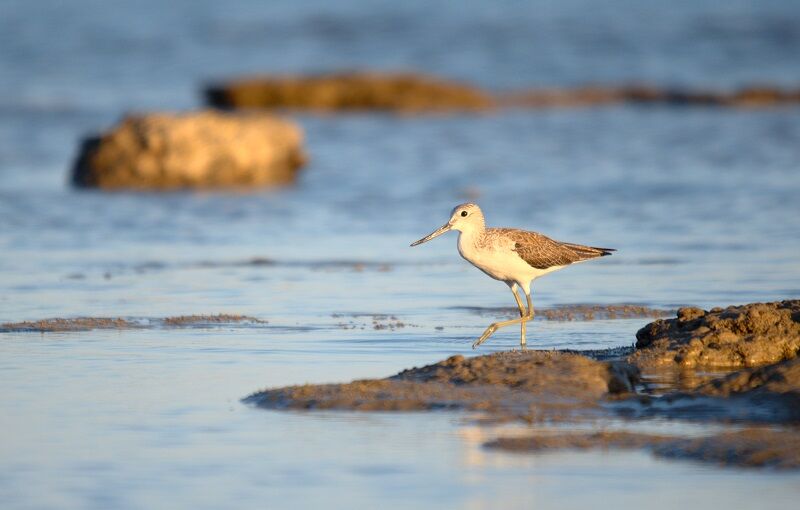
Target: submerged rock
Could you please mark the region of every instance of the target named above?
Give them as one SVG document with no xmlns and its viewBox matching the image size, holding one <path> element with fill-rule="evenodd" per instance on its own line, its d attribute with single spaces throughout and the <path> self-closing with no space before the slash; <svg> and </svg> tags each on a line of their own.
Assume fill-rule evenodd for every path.
<svg viewBox="0 0 800 510">
<path fill-rule="evenodd" d="M 711 310 L 707 312 L 698 308 L 683 308 L 678 310 L 676 319 L 658 320 L 637 331 L 636 351 L 628 357 L 628 361 L 642 368 L 669 365 L 688 367 L 755 367 L 796 357 L 800 348 L 800 300 L 789 300 L 780 302 L 751 304 Z"/>
<path fill-rule="evenodd" d="M 84 142 L 73 169 L 73 182 L 79 186 L 113 189 L 171 189 L 194 188 L 247 187 L 288 184 L 294 181 L 298 169 L 304 162 L 301 129 L 294 123 L 264 114 L 227 113 L 205 111 L 183 114 L 159 113 L 129 116 L 110 132 Z"/>
<path fill-rule="evenodd" d="M 418 112 L 431 111 L 480 110 L 492 106 L 493 100 L 488 94 L 474 87 L 425 75 L 406 73 L 383 73 L 349 72 L 323 75 L 275 77 L 267 76 L 240 79 L 209 87 L 206 91 L 207 102 L 213 106 L 225 108 L 280 108 L 331 111 L 354 110 L 380 110 Z"/>
<path fill-rule="evenodd" d="M 800 469 L 800 430 L 796 429 L 775 430 L 771 429 L 752 429 L 728 432 L 705 437 L 680 439 L 661 443 L 654 446 L 653 452 L 659 457 L 693 460 L 725 466 L 750 467 L 765 467 L 777 469 Z"/>
<path fill-rule="evenodd" d="M 245 401 L 261 407 L 285 409 L 412 410 L 454 409 L 486 411 L 496 419 L 519 416 L 529 419 L 552 419 L 567 415 L 573 417 L 597 406 L 599 399 L 632 391 L 637 378 L 637 371 L 627 363 L 594 361 L 581 355 L 549 351 L 513 351 L 470 358 L 457 355 L 435 364 L 404 371 L 387 379 L 355 381 L 345 384 L 306 385 L 266 390 L 249 396 Z"/>
<path fill-rule="evenodd" d="M 163 319 L 163 323 L 167 326 L 184 326 L 197 325 L 220 324 L 245 323 L 264 324 L 268 323 L 268 321 L 249 316 L 234 314 L 217 314 L 215 315 L 189 315 L 169 317 Z"/>
<path fill-rule="evenodd" d="M 605 431 L 589 433 L 564 433 L 542 434 L 518 437 L 502 437 L 486 443 L 486 447 L 508 451 L 536 453 L 556 450 L 609 449 L 647 449 L 659 457 L 692 460 L 726 466 L 749 467 L 769 467 L 777 469 L 800 469 L 800 431 L 794 429 L 778 430 L 759 428 L 751 428 L 702 437 L 690 438 L 622 431 Z"/>
<path fill-rule="evenodd" d="M 534 435 L 529 435 L 509 437 L 500 437 L 485 444 L 485 447 L 517 452 L 543 452 L 555 450 L 572 449 L 576 450 L 589 449 L 632 449 L 650 446 L 665 442 L 675 440 L 674 436 L 655 435 L 624 431 L 601 431 L 586 433 L 565 432 L 555 433 L 541 433 Z"/>
</svg>

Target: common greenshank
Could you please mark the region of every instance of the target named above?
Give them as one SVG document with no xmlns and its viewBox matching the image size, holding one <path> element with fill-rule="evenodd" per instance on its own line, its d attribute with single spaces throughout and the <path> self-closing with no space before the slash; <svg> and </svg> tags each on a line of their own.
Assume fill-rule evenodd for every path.
<svg viewBox="0 0 800 510">
<path fill-rule="evenodd" d="M 475 203 L 465 203 L 455 207 L 448 222 L 428 235 L 412 243 L 412 247 L 428 241 L 450 230 L 459 230 L 458 251 L 463 258 L 492 278 L 505 282 L 511 289 L 519 309 L 520 318 L 492 323 L 472 345 L 474 350 L 498 329 L 516 323 L 521 323 L 520 345 L 523 350 L 526 346 L 526 323 L 534 318 L 534 312 L 530 292 L 531 282 L 537 278 L 570 265 L 599 257 L 610 255 L 616 249 L 595 247 L 556 241 L 536 232 L 507 228 L 486 228 L 483 212 Z M 516 291 L 521 287 L 526 296 L 527 311 Z"/>
</svg>

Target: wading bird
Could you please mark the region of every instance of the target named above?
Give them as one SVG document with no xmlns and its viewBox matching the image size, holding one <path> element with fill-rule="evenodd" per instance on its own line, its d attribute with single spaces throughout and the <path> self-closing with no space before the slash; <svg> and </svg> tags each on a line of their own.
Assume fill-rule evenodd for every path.
<svg viewBox="0 0 800 510">
<path fill-rule="evenodd" d="M 520 312 L 520 318 L 492 323 L 472 345 L 473 349 L 482 343 L 498 329 L 516 323 L 521 323 L 520 345 L 524 349 L 526 345 L 526 323 L 534 318 L 534 312 L 530 292 L 530 283 L 537 278 L 575 263 L 609 255 L 616 250 L 556 241 L 536 232 L 507 228 L 486 228 L 483 213 L 475 203 L 465 203 L 455 207 L 448 222 L 428 235 L 411 244 L 412 247 L 428 241 L 451 230 L 459 230 L 458 251 L 463 258 L 492 278 L 505 282 L 511 289 Z M 517 292 L 518 287 L 524 291 L 527 303 L 527 311 Z"/>
</svg>

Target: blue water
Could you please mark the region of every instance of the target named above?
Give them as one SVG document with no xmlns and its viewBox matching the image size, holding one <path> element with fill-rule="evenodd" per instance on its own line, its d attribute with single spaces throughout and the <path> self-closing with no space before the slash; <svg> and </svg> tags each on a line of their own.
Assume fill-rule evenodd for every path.
<svg viewBox="0 0 800 510">
<path fill-rule="evenodd" d="M 254 508 L 287 506 L 496 508 L 501 507 L 582 508 L 606 497 L 623 508 L 685 505 L 736 508 L 784 506 L 798 497 L 798 476 L 746 472 L 658 460 L 639 453 L 555 454 L 537 458 L 481 450 L 481 431 L 467 417 L 442 414 L 277 413 L 248 408 L 238 400 L 261 387 L 382 376 L 458 353 L 464 354 L 491 318 L 470 308 L 514 306 L 508 290 L 459 259 L 453 233 L 412 250 L 408 244 L 442 224 L 454 204 L 473 199 L 483 207 L 489 224 L 535 229 L 560 240 L 616 247 L 618 254 L 554 274 L 534 283 L 534 303 L 539 307 L 576 303 L 635 303 L 664 308 L 693 303 L 704 307 L 800 297 L 800 109 L 734 110 L 628 106 L 413 118 L 382 115 L 294 116 L 305 131 L 310 160 L 295 188 L 247 193 L 133 194 L 73 190 L 66 181 L 81 136 L 110 127 L 125 111 L 197 108 L 205 81 L 243 73 L 309 71 L 346 68 L 422 70 L 479 84 L 491 90 L 635 81 L 726 90 L 752 83 L 800 85 L 800 8 L 792 2 L 497 2 L 457 7 L 441 2 L 112 2 L 6 2 L 0 4 L 0 322 L 75 316 L 151 317 L 220 312 L 248 314 L 270 322 L 263 325 L 46 334 L 0 333 L 0 500 L 5 508 Z M 564 322 L 536 321 L 529 329 L 529 345 L 546 348 L 591 348 L 629 345 L 646 319 Z M 482 352 L 515 347 L 516 331 L 497 332 Z M 395 315 L 406 327 L 374 330 L 373 314 Z"/>
</svg>

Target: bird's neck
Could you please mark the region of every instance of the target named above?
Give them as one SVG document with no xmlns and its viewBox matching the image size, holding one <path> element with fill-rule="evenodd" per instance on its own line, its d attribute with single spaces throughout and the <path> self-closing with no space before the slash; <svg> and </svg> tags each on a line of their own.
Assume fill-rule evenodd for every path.
<svg viewBox="0 0 800 510">
<path fill-rule="evenodd" d="M 469 228 L 464 229 L 459 232 L 459 245 L 475 245 L 485 232 L 485 227 L 482 225 L 476 225 Z"/>
</svg>

